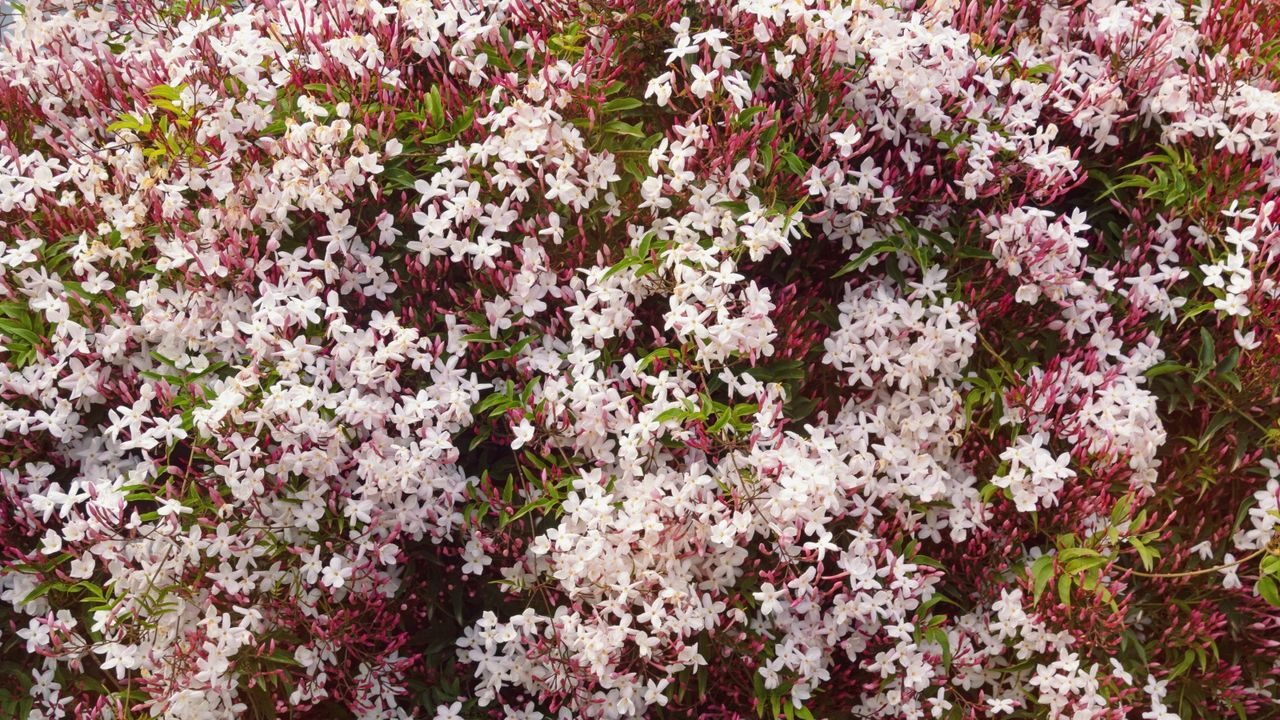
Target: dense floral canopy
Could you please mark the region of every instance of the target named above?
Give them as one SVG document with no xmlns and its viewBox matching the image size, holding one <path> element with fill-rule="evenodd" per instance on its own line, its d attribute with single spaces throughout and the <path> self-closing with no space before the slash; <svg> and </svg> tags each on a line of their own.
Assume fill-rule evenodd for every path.
<svg viewBox="0 0 1280 720">
<path fill-rule="evenodd" d="M 32 719 L 782 718 L 1166 720 L 1280 717 L 1280 7 L 1264 0 L 296 0 L 37 0 L 8 4 L 0 55 L 0 716 Z"/>
</svg>

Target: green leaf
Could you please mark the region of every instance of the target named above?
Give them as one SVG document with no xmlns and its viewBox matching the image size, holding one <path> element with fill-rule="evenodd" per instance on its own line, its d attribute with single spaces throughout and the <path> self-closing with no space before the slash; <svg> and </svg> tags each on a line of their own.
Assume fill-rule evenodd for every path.
<svg viewBox="0 0 1280 720">
<path fill-rule="evenodd" d="M 1098 552 L 1092 548 L 1074 547 L 1069 547 L 1059 552 L 1059 559 L 1064 562 L 1068 562 L 1076 559 L 1085 558 L 1091 558 L 1099 556 Z"/>
<path fill-rule="evenodd" d="M 1231 385 L 1237 392 L 1242 391 L 1242 384 L 1237 374 L 1233 371 L 1227 371 L 1218 373 L 1220 379 Z"/>
<path fill-rule="evenodd" d="M 278 664 L 301 667 L 302 665 L 291 655 L 282 650 L 278 650 L 268 655 L 261 656 L 260 659 Z"/>
<path fill-rule="evenodd" d="M 42 597 L 52 591 L 57 590 L 62 590 L 67 588 L 66 584 L 55 580 L 51 580 L 40 584 L 23 598 L 20 604 L 24 605 Z"/>
<path fill-rule="evenodd" d="M 1067 572 L 1074 574 L 1084 574 L 1106 565 L 1110 562 L 1109 558 L 1099 556 L 1097 557 L 1090 557 L 1078 558 L 1067 563 L 1066 568 Z"/>
<path fill-rule="evenodd" d="M 859 269 L 874 256 L 886 252 L 895 251 L 899 249 L 899 244 L 892 240 L 882 240 L 865 249 L 861 253 L 835 273 L 832 277 L 837 278 Z"/>
<path fill-rule="evenodd" d="M 612 120 L 603 126 L 603 132 L 639 138 L 644 138 L 645 134 L 639 125 L 629 124 L 620 120 Z"/>
<path fill-rule="evenodd" d="M 1031 567 L 1031 575 L 1033 583 L 1033 604 L 1038 604 L 1040 598 L 1047 586 L 1053 575 L 1054 563 L 1054 557 L 1050 555 L 1043 555 L 1034 562 Z"/>
<path fill-rule="evenodd" d="M 451 141 L 455 136 L 454 132 L 447 130 L 443 130 L 422 138 L 421 142 L 428 145 L 445 143 Z"/>
<path fill-rule="evenodd" d="M 1115 504 L 1110 514 L 1111 524 L 1117 526 L 1122 524 L 1128 519 L 1129 513 L 1132 507 L 1132 502 L 1134 498 L 1133 493 L 1126 493 Z"/>
<path fill-rule="evenodd" d="M 444 116 L 444 111 L 438 86 L 433 86 L 427 96 L 426 101 L 427 110 L 432 122 L 433 127 L 439 127 L 443 124 Z"/>
<path fill-rule="evenodd" d="M 748 107 L 739 112 L 734 122 L 735 125 L 741 127 L 746 125 L 751 118 L 767 110 L 767 107 L 758 105 Z"/>
<path fill-rule="evenodd" d="M 1218 374 L 1228 373 L 1234 370 L 1238 363 L 1240 356 L 1240 347 L 1233 347 L 1222 360 L 1214 369 L 1214 372 Z"/>
<path fill-rule="evenodd" d="M 618 98 L 610 101 L 603 104 L 602 109 L 605 113 L 615 112 L 619 112 L 636 109 L 645 106 L 641 100 L 633 98 Z"/>
<path fill-rule="evenodd" d="M 1199 443 L 1200 446 L 1205 446 L 1212 437 L 1223 427 L 1235 417 L 1234 411 L 1226 410 L 1222 410 L 1215 414 L 1211 419 L 1201 436 Z"/>
<path fill-rule="evenodd" d="M 600 279 L 606 280 L 627 268 L 638 265 L 644 262 L 643 258 L 635 255 L 627 255 L 608 269 Z"/>
<path fill-rule="evenodd" d="M 121 130 L 134 130 L 144 134 L 149 131 L 151 127 L 149 120 L 136 117 L 131 114 L 126 113 L 121 115 L 119 120 L 108 125 L 106 129 L 110 132 L 118 132 Z"/>
<path fill-rule="evenodd" d="M 416 180 L 413 174 L 402 168 L 388 167 L 380 174 L 385 180 L 386 186 L 393 188 L 409 189 L 414 187 Z"/>
<path fill-rule="evenodd" d="M 941 627 L 935 626 L 926 631 L 923 636 L 925 640 L 935 643 L 939 646 L 941 653 L 944 666 L 949 668 L 952 660 L 952 655 L 949 640 L 945 630 Z"/>
<path fill-rule="evenodd" d="M 793 152 L 785 151 L 779 156 L 785 166 L 795 175 L 804 175 L 809 168 L 809 164 Z"/>
<path fill-rule="evenodd" d="M 179 100 L 180 94 L 185 85 L 176 87 L 165 85 L 155 85 L 147 92 L 150 97 L 168 100 L 174 102 Z"/>
<path fill-rule="evenodd" d="M 1214 340 L 1212 335 L 1207 328 L 1200 327 L 1201 342 L 1198 357 L 1198 366 L 1193 379 L 1197 383 L 1204 379 L 1208 374 L 1216 365 L 1216 356 Z"/>
<path fill-rule="evenodd" d="M 1273 576 L 1268 575 L 1260 577 L 1256 583 L 1255 588 L 1259 596 L 1273 606 L 1280 607 L 1280 590 Z"/>
<path fill-rule="evenodd" d="M 750 368 L 745 371 L 755 379 L 762 382 L 772 382 L 786 380 L 803 380 L 806 376 L 804 362 L 796 360 L 783 360 L 777 362 Z"/>
<path fill-rule="evenodd" d="M 529 514 L 536 510 L 550 506 L 554 498 L 544 497 L 523 506 L 510 516 L 505 518 L 501 525 L 504 527 Z"/>
<path fill-rule="evenodd" d="M 1188 649 L 1182 659 L 1171 671 L 1168 677 L 1171 680 L 1179 676 L 1188 670 L 1195 661 L 1197 657 L 1195 651 Z"/>
<path fill-rule="evenodd" d="M 956 249 L 953 253 L 956 257 L 987 260 L 996 260 L 995 255 L 987 250 L 974 247 L 964 246 Z"/>
<path fill-rule="evenodd" d="M 492 408 L 497 408 L 502 412 L 513 404 L 512 400 L 508 394 L 495 392 L 480 400 L 473 408 L 473 414 L 478 414 Z"/>
<path fill-rule="evenodd" d="M 36 334 L 30 330 L 8 320 L 0 320 L 0 332 L 13 338 L 21 339 L 30 345 L 34 346 L 42 344 L 42 339 Z"/>
<path fill-rule="evenodd" d="M 471 128 L 474 117 L 474 110 L 468 107 L 462 114 L 454 120 L 450 126 L 450 132 L 452 136 L 456 136 Z"/>
<path fill-rule="evenodd" d="M 1150 572 L 1152 567 L 1154 558 L 1159 556 L 1159 552 L 1149 546 L 1140 538 L 1135 536 L 1128 538 L 1129 543 L 1136 549 L 1138 553 L 1145 571 Z"/>
<path fill-rule="evenodd" d="M 1264 556 L 1260 563 L 1259 568 L 1262 575 L 1280 575 L 1280 555 L 1273 554 Z"/>
<path fill-rule="evenodd" d="M 1148 378 L 1153 378 L 1168 374 L 1180 372 L 1190 369 L 1188 367 L 1179 363 L 1172 361 L 1166 361 L 1157 364 L 1148 369 L 1144 374 Z"/>
</svg>

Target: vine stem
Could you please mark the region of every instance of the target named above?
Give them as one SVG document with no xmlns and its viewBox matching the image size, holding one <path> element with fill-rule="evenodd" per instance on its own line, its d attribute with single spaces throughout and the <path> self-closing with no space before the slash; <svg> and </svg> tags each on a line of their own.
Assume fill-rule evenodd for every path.
<svg viewBox="0 0 1280 720">
<path fill-rule="evenodd" d="M 1130 569 L 1130 573 L 1137 576 L 1151 578 L 1174 578 L 1195 576 L 1218 571 L 1239 565 L 1249 561 L 1267 551 L 1266 547 L 1258 549 L 1243 557 L 1232 562 L 1212 567 L 1192 571 L 1188 571 L 1173 573 L 1148 573 Z"/>
</svg>

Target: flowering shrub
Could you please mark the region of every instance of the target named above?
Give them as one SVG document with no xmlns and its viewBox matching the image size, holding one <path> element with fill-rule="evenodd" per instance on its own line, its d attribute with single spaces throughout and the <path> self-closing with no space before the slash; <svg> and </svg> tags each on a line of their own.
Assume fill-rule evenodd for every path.
<svg viewBox="0 0 1280 720">
<path fill-rule="evenodd" d="M 577 0 L 267 0 L 263 2 L 36 0 L 9 8 L 0 57 L 0 717 L 57 718 L 787 718 L 1263 718 L 1280 716 L 1280 15 L 1274 5 L 1233 0 Z"/>
</svg>

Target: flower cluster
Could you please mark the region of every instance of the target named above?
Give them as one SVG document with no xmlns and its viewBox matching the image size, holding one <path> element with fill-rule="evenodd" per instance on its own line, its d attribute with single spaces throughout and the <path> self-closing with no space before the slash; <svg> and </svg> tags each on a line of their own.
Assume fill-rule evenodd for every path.
<svg viewBox="0 0 1280 720">
<path fill-rule="evenodd" d="M 868 717 L 889 720 L 1271 718 L 1280 701 L 1280 280 L 1280 14 L 1235 0 L 888 0 L 274 0 L 270 2 L 34 0 L 6 8 L 0 52 L 0 716 L 37 720 L 308 718 L 380 720 Z"/>
</svg>

